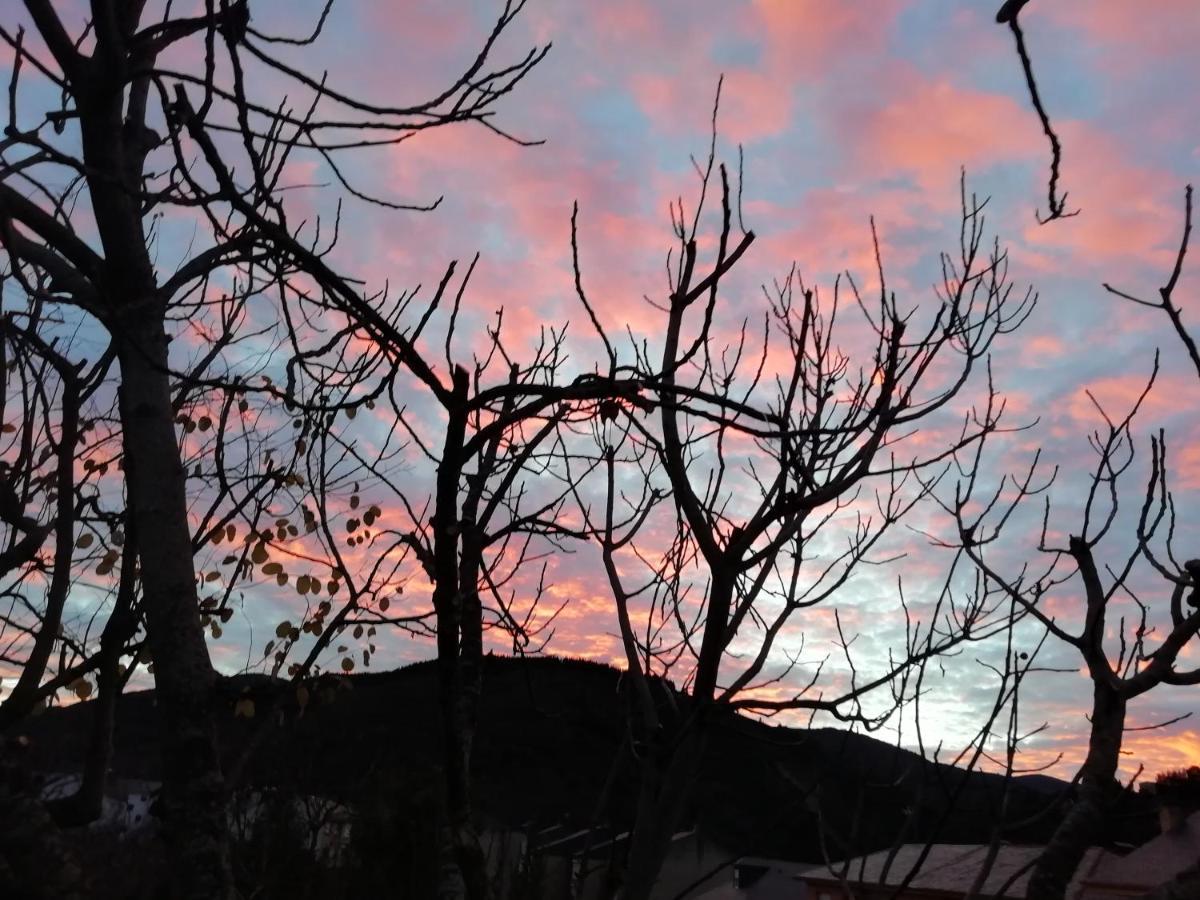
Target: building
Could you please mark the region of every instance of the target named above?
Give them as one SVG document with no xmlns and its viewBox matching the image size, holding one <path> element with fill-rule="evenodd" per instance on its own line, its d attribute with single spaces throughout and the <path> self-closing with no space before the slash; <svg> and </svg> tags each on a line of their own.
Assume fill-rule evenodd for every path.
<svg viewBox="0 0 1200 900">
<path fill-rule="evenodd" d="M 1036 846 L 999 845 L 989 862 L 989 846 L 969 844 L 921 844 L 903 845 L 830 865 L 809 869 L 801 874 L 809 900 L 891 900 L 898 887 L 908 881 L 903 896 L 909 900 L 959 900 L 973 891 L 977 900 L 995 900 L 1024 897 L 1031 870 L 1042 849 Z M 1091 871 L 1103 851 L 1093 847 L 1080 865 L 1080 871 Z M 1079 883 L 1074 881 L 1067 897 L 1078 897 Z"/>
<path fill-rule="evenodd" d="M 1114 900 L 1118 898 L 1139 897 L 1182 874 L 1187 870 L 1200 868 L 1200 811 L 1186 815 L 1168 806 L 1161 812 L 1162 833 L 1125 856 L 1103 853 L 1080 878 L 1081 887 L 1077 900 Z M 1200 896 L 1200 872 L 1195 877 L 1195 896 Z"/>
</svg>

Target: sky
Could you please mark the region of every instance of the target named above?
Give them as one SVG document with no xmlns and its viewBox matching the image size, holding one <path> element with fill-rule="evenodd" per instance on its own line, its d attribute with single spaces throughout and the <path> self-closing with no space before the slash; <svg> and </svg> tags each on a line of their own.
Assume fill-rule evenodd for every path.
<svg viewBox="0 0 1200 900">
<path fill-rule="evenodd" d="M 1194 180 L 1200 158 L 1200 117 L 1188 86 L 1197 83 L 1200 18 L 1184 0 L 1156 4 L 1152 12 L 1120 0 L 1034 0 L 1021 15 L 1042 94 L 1064 146 L 1062 185 L 1077 216 L 1041 225 L 1049 151 L 1028 99 L 1010 32 L 994 23 L 991 4 L 920 0 L 850 4 L 825 0 L 659 3 L 532 0 L 501 48 L 514 53 L 552 42 L 548 56 L 499 109 L 498 124 L 538 147 L 517 147 L 475 127 L 438 129 L 387 152 L 360 158 L 353 172 L 358 185 L 410 203 L 445 197 L 438 211 L 412 218 L 357 208 L 340 251 L 370 279 L 428 283 L 448 260 L 482 254 L 467 299 L 486 313 L 503 305 L 510 334 L 532 333 L 542 323 L 581 318 L 572 296 L 569 218 L 579 203 L 581 265 L 601 320 L 610 329 L 652 333 L 657 319 L 644 297 L 664 296 L 670 201 L 696 191 L 689 157 L 706 152 L 714 94 L 722 77 L 717 154 L 735 168 L 743 150 L 743 216 L 758 236 L 728 301 L 739 311 L 760 302 L 753 287 L 783 275 L 794 261 L 808 281 L 828 289 L 840 271 L 874 283 L 870 222 L 874 216 L 889 284 L 910 305 L 932 302 L 939 253 L 956 237 L 960 171 L 971 191 L 990 197 L 989 226 L 1008 248 L 1012 281 L 1036 288 L 1041 301 L 1020 333 L 998 343 L 992 364 L 1012 422 L 1037 424 L 993 448 L 994 470 L 1016 470 L 1039 448 L 1046 467 L 1060 466 L 1051 523 L 1062 533 L 1078 525 L 1084 479 L 1095 461 L 1086 436 L 1101 423 L 1088 391 L 1112 414 L 1123 415 L 1145 384 L 1159 347 L 1163 370 L 1134 427 L 1138 456 L 1122 484 L 1137 499 L 1147 473 L 1149 435 L 1165 427 L 1177 500 L 1180 554 L 1198 533 L 1189 499 L 1200 485 L 1200 384 L 1163 316 L 1105 294 L 1102 282 L 1151 298 L 1168 275 L 1179 240 L 1184 185 Z M 464 63 L 496 13 L 495 4 L 413 3 L 400 8 L 346 3 L 323 48 L 337 80 L 369 97 L 418 97 Z M 1029 767 L 1064 757 L 1058 775 L 1080 761 L 1090 687 L 1072 650 L 1049 643 L 1038 663 L 1067 671 L 1032 675 L 1021 701 L 1024 729 L 1048 726 L 1024 745 Z M 554 596 L 572 600 L 557 622 L 551 651 L 617 659 L 611 601 L 596 588 L 595 557 L 582 552 L 553 561 Z M 951 662 L 925 702 L 926 730 L 951 745 L 971 731 L 994 691 L 974 649 Z M 1126 768 L 1151 772 L 1200 760 L 1200 724 L 1188 719 L 1161 730 L 1128 734 Z M 841 611 L 857 611 L 868 657 L 896 640 L 894 570 L 851 585 Z M 918 534 L 897 537 L 907 589 L 938 583 L 947 561 Z M 1130 726 L 1147 726 L 1191 711 L 1194 689 L 1161 687 L 1131 705 Z M 1036 556 L 1038 510 L 1006 533 L 1003 561 L 1011 567 Z M 828 625 L 813 617 L 801 625 L 811 650 L 830 638 Z M 1194 264 L 1186 270 L 1175 295 L 1185 308 L 1200 282 Z M 1054 614 L 1072 622 L 1081 602 L 1067 585 Z M 1128 526 L 1103 545 L 1114 561 L 1131 548 Z M 429 648 L 410 644 L 398 652 L 417 657 Z M 944 528 L 932 512 L 921 526 Z"/>
<path fill-rule="evenodd" d="M 398 212 L 346 200 L 335 261 L 370 286 L 435 284 L 449 260 L 481 255 L 464 301 L 464 320 L 476 327 L 501 307 L 510 344 L 532 341 L 542 325 L 571 321 L 573 358 L 599 358 L 574 295 L 569 220 L 578 203 L 580 265 L 598 316 L 608 331 L 657 338 L 660 319 L 647 299 L 666 296 L 664 261 L 672 243 L 668 205 L 697 191 L 691 157 L 706 155 L 718 83 L 717 155 L 736 170 L 742 156 L 742 215 L 757 237 L 726 292 L 727 316 L 762 315 L 759 288 L 796 267 L 825 292 L 847 270 L 869 291 L 875 285 L 872 216 L 889 285 L 905 308 L 928 310 L 940 275 L 939 254 L 957 241 L 960 180 L 988 201 L 988 226 L 1008 250 L 1010 279 L 1037 290 L 1040 302 L 1020 331 L 998 340 L 991 365 L 1011 423 L 1031 426 L 989 447 L 988 472 L 1016 471 L 1040 450 L 1044 467 L 1061 472 L 1051 492 L 1053 532 L 1076 528 L 1093 455 L 1087 435 L 1103 424 L 1088 393 L 1113 415 L 1123 415 L 1141 392 L 1160 348 L 1162 371 L 1133 428 L 1137 456 L 1121 483 L 1130 498 L 1104 551 L 1119 561 L 1133 546 L 1126 513 L 1141 501 L 1151 435 L 1165 428 L 1178 516 L 1175 538 L 1182 559 L 1200 536 L 1195 500 L 1200 498 L 1200 383 L 1164 316 L 1107 294 L 1103 282 L 1148 298 L 1166 281 L 1179 243 L 1184 189 L 1200 168 L 1200 107 L 1189 88 L 1200 81 L 1200 18 L 1189 0 L 1134 5 L 1123 0 L 1032 0 L 1021 17 L 1046 107 L 1063 142 L 1062 187 L 1076 216 L 1039 225 L 1050 152 L 1028 98 L 1010 31 L 993 23 L 994 4 L 925 0 L 661 0 L 531 0 L 497 49 L 497 59 L 519 59 L 529 47 L 553 44 L 547 56 L 497 109 L 497 125 L 537 146 L 518 146 L 472 123 L 425 132 L 395 147 L 358 153 L 344 170 L 357 189 L 401 203 L 443 202 L 433 213 Z M 319 43 L 291 57 L 360 98 L 402 104 L 429 96 L 469 64 L 499 11 L 499 3 L 420 0 L 400 5 L 340 0 Z M 835 603 L 859 636 L 856 651 L 877 663 L 904 632 L 895 614 L 897 577 L 918 603 L 941 583 L 949 559 L 915 529 L 899 529 L 888 545 L 904 559 L 855 579 Z M 1026 742 L 1022 765 L 1037 766 L 1062 756 L 1061 776 L 1082 759 L 1090 686 L 1073 651 L 1050 641 L 1037 656 L 1042 671 L 1030 676 L 1020 703 L 1023 730 L 1047 726 Z M 567 601 L 547 651 L 617 661 L 616 621 L 593 552 L 583 549 L 548 560 L 552 598 Z M 971 648 L 932 675 L 922 712 L 926 740 L 961 746 L 991 702 L 993 648 Z M 1188 718 L 1165 728 L 1128 734 L 1126 769 L 1152 772 L 1200 761 L 1200 723 Z M 331 211 L 340 194 L 320 160 L 295 162 L 286 199 L 292 219 Z M 235 622 L 212 648 L 219 667 L 236 670 L 289 603 L 281 598 Z M 1129 726 L 1144 727 L 1193 710 L 1195 689 L 1160 687 L 1131 704 Z M 1040 507 L 1013 519 L 995 558 L 1009 573 L 1036 556 Z M 254 5 L 256 28 L 297 33 L 308 30 L 320 4 Z M 799 619 L 782 646 L 817 660 L 833 645 L 828 615 Z M 389 667 L 432 655 L 433 643 L 381 634 L 374 666 Z M 1079 621 L 1079 589 L 1069 584 L 1050 603 L 1063 622 Z M 1186 311 L 1200 284 L 1200 258 L 1185 269 L 1175 296 Z M 1167 596 L 1151 575 L 1137 576 L 1153 612 L 1162 613 Z M 945 517 L 924 507 L 911 523 L 932 534 L 946 533 Z M 886 734 L 911 744 L 912 721 Z M 1019 639 L 1032 648 L 1039 635 L 1026 629 Z"/>
</svg>

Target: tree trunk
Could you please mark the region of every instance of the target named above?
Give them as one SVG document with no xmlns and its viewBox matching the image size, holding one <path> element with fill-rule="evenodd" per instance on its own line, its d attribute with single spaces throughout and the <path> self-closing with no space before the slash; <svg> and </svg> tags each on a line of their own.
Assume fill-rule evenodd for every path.
<svg viewBox="0 0 1200 900">
<path fill-rule="evenodd" d="M 442 720 L 446 823 L 442 833 L 443 859 L 439 874 L 438 900 L 480 900 L 488 895 L 484 858 L 473 823 L 470 784 L 470 766 L 479 691 L 480 623 L 472 620 L 478 616 L 478 597 L 473 594 L 474 606 L 469 610 L 464 594 L 475 587 L 461 584 L 460 559 L 464 523 L 460 521 L 459 504 L 467 414 L 468 374 L 461 366 L 453 371 L 453 388 L 441 460 L 438 467 L 434 519 L 434 582 L 433 603 L 436 615 L 440 704 Z"/>
<path fill-rule="evenodd" d="M 702 721 L 688 719 L 683 726 L 685 730 L 674 746 L 651 747 L 643 763 L 636 823 L 631 839 L 624 877 L 618 896 L 619 900 L 648 900 L 656 884 L 673 837 L 686 809 L 686 805 L 699 772 L 705 741 Z"/>
<path fill-rule="evenodd" d="M 1082 769 L 1077 798 L 1057 829 L 1034 869 L 1026 894 L 1027 900 L 1063 900 L 1069 883 L 1088 849 L 1100 835 L 1118 789 L 1115 780 L 1123 734 L 1127 701 L 1119 691 L 1098 680 L 1094 684 L 1094 696 L 1088 754 Z"/>
<path fill-rule="evenodd" d="M 56 472 L 56 485 L 54 570 L 46 594 L 45 611 L 31 651 L 11 692 L 0 707 L 0 732 L 27 715 L 43 699 L 39 689 L 53 651 L 59 639 L 62 618 L 72 581 L 72 568 L 75 539 L 75 487 L 74 483 L 75 449 L 78 438 L 79 414 L 78 384 L 74 376 L 63 373 L 62 415 Z M 39 526 L 31 520 L 30 535 Z"/>
<path fill-rule="evenodd" d="M 62 827 L 77 827 L 96 821 L 102 814 L 108 771 L 112 756 L 116 706 L 127 680 L 118 670 L 121 653 L 137 628 L 137 616 L 134 608 L 137 577 L 135 569 L 136 551 L 136 526 L 128 508 L 126 514 L 126 542 L 116 600 L 113 609 L 101 635 L 97 673 L 97 698 L 91 705 L 92 729 L 79 787 L 74 794 L 48 805 L 57 824 Z"/>
<path fill-rule="evenodd" d="M 142 11 L 140 3 L 130 3 L 120 28 L 97 28 L 95 54 L 81 63 L 69 86 L 78 112 L 82 151 L 97 236 L 103 249 L 103 269 L 97 284 L 106 325 L 113 338 L 120 367 L 119 402 L 128 500 L 137 532 L 147 643 L 153 660 L 163 751 L 161 806 L 173 897 L 189 900 L 225 900 L 236 896 L 230 863 L 225 793 L 213 723 L 212 690 L 215 679 L 200 618 L 186 495 L 186 478 L 174 425 L 165 321 L 170 298 L 160 294 L 143 222 L 144 167 L 149 146 L 144 142 L 146 79 L 130 83 L 126 76 L 127 45 Z"/>
<path fill-rule="evenodd" d="M 158 302 L 128 309 L 114 328 L 121 368 L 120 407 L 129 498 L 137 534 L 147 638 L 153 662 L 162 737 L 163 767 L 162 810 L 175 897 L 193 900 L 224 900 L 235 896 L 229 857 L 224 787 L 212 718 L 212 688 L 215 680 L 200 619 L 186 500 L 185 476 L 174 426 L 167 368 L 167 336 Z"/>
<path fill-rule="evenodd" d="M 78 827 L 92 823 L 101 817 L 108 770 L 112 755 L 116 703 L 121 691 L 121 681 L 117 668 L 119 656 L 103 648 L 99 651 L 104 658 L 98 668 L 98 682 L 97 697 L 90 707 L 92 718 L 90 738 L 79 786 L 73 794 L 47 803 L 56 824 L 62 827 Z"/>
</svg>

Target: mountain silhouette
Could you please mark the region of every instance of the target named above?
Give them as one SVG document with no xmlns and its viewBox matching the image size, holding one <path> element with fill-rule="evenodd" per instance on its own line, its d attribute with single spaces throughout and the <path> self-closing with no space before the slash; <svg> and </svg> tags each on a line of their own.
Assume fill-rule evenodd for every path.
<svg viewBox="0 0 1200 900">
<path fill-rule="evenodd" d="M 733 853 L 814 862 L 822 861 L 822 840 L 831 859 L 873 851 L 900 841 L 988 842 L 1005 806 L 1003 839 L 1017 843 L 1044 843 L 1058 820 L 1053 807 L 1069 786 L 1045 775 L 1013 778 L 1007 787 L 1001 775 L 934 764 L 909 751 L 863 734 L 829 728 L 793 729 L 727 713 L 711 723 L 706 757 L 688 817 L 702 835 Z M 556 657 L 516 658 L 490 656 L 485 660 L 483 695 L 473 757 L 474 803 L 487 827 L 530 832 L 556 825 L 585 828 L 594 823 L 620 829 L 632 822 L 637 786 L 637 771 L 628 753 L 619 754 L 626 736 L 625 685 L 619 671 L 604 664 Z M 245 784 L 323 796 L 353 805 L 393 795 L 418 818 L 436 803 L 440 738 L 436 664 L 426 661 L 393 671 L 324 679 L 309 686 L 302 710 L 291 686 L 259 675 L 227 679 L 220 737 L 227 768 L 266 724 L 245 776 Z M 154 781 L 159 777 L 159 736 L 153 691 L 126 694 L 118 705 L 113 776 Z M 90 724 L 91 702 L 50 710 L 30 720 L 24 731 L 39 767 L 47 772 L 71 772 L 80 769 Z M 234 716 L 235 705 L 248 698 L 254 701 L 255 717 Z M 612 781 L 606 802 L 600 803 L 606 781 Z"/>
</svg>

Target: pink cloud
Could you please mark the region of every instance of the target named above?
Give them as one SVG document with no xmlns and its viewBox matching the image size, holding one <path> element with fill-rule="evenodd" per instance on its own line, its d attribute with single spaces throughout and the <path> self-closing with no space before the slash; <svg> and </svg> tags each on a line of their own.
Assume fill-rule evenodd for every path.
<svg viewBox="0 0 1200 900">
<path fill-rule="evenodd" d="M 790 127 L 791 86 L 766 73 L 745 69 L 731 69 L 724 73 L 718 125 L 722 138 L 737 143 L 748 143 L 780 133 Z M 667 74 L 646 73 L 633 76 L 631 87 L 640 108 L 658 127 L 666 126 L 672 131 L 695 131 L 707 124 L 702 112 L 710 107 L 720 73 L 710 64 L 702 64 L 696 77 L 680 78 L 678 72 Z"/>
<path fill-rule="evenodd" d="M 1031 112 L 1014 97 L 958 85 L 946 76 L 928 76 L 904 65 L 893 64 L 883 77 L 888 90 L 873 100 L 870 110 L 848 109 L 838 117 L 838 126 L 844 140 L 851 144 L 850 154 L 859 172 L 906 172 L 925 190 L 941 191 L 954 171 L 964 165 L 971 174 L 1001 162 L 1028 158 L 1041 148 L 1036 144 L 1037 124 Z"/>
<path fill-rule="evenodd" d="M 1200 20 L 1192 0 L 1161 0 L 1151 6 L 1114 0 L 1099 2 L 1092 0 L 1066 0 L 1040 8 L 1032 7 L 1038 15 L 1044 14 L 1057 24 L 1078 32 L 1090 43 L 1122 47 L 1133 52 L 1115 56 L 1105 55 L 1105 65 L 1118 68 L 1143 65 L 1149 57 L 1180 54 L 1194 57 L 1193 51 L 1200 38 Z"/>
<path fill-rule="evenodd" d="M 823 71 L 832 63 L 849 56 L 872 56 L 882 47 L 884 40 L 903 4 L 900 0 L 882 0 L 872 4 L 832 3 L 821 0 L 752 0 L 752 15 L 746 18 L 746 29 L 763 39 L 767 47 L 768 67 L 778 74 L 810 74 Z"/>
<path fill-rule="evenodd" d="M 1118 421 L 1129 413 L 1145 389 L 1149 373 L 1149 360 L 1147 360 L 1146 372 L 1101 378 L 1081 387 L 1072 394 L 1065 410 L 1066 416 L 1080 427 L 1080 434 L 1103 425 L 1100 415 L 1088 394 L 1092 395 L 1111 419 Z M 1141 421 L 1148 423 L 1162 420 L 1179 410 L 1179 398 L 1196 394 L 1195 379 L 1186 376 L 1164 375 L 1160 374 L 1153 388 L 1142 403 L 1139 413 Z"/>
<path fill-rule="evenodd" d="M 1177 176 L 1135 161 L 1110 133 L 1084 122 L 1062 122 L 1059 126 L 1065 148 L 1064 177 L 1069 191 L 1068 206 L 1083 210 L 1081 215 L 1055 222 L 1053 227 L 1042 227 L 1031 221 L 1025 227 L 1024 241 L 1036 250 L 1050 254 L 1043 258 L 1060 269 L 1063 264 L 1074 266 L 1079 274 L 1096 274 L 1096 280 L 1118 281 L 1138 273 L 1140 267 L 1149 266 L 1164 273 L 1169 272 L 1178 244 L 1181 217 L 1179 197 L 1182 189 Z"/>
</svg>

